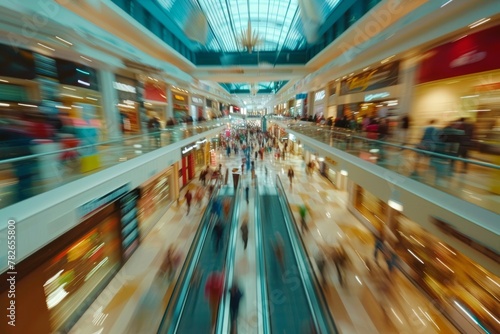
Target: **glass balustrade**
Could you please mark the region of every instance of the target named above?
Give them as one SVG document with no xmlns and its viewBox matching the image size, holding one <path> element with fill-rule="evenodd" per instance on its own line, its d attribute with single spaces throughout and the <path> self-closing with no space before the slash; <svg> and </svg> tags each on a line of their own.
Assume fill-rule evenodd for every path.
<svg viewBox="0 0 500 334">
<path fill-rule="evenodd" d="M 167 146 L 184 139 L 224 126 L 224 119 L 193 125 L 181 125 L 168 127 L 158 132 L 132 136 L 125 136 L 117 140 L 84 144 L 86 140 L 78 140 L 74 137 L 61 134 L 54 140 L 3 140 L 0 144 L 1 157 L 15 156 L 14 157 L 0 160 L 0 209 L 73 181 L 163 147 Z"/>
<path fill-rule="evenodd" d="M 386 140 L 370 139 L 366 133 L 297 121 L 282 119 L 274 119 L 285 131 L 290 130 L 351 154 L 359 158 L 435 188 L 496 213 L 500 213 L 500 155 L 493 150 L 483 150 L 482 154 L 491 162 L 486 162 L 473 159 L 464 159 L 457 157 L 457 144 L 441 141 L 434 142 L 431 149 L 423 149 L 417 144 L 403 146 L 395 141 L 390 135 Z"/>
</svg>

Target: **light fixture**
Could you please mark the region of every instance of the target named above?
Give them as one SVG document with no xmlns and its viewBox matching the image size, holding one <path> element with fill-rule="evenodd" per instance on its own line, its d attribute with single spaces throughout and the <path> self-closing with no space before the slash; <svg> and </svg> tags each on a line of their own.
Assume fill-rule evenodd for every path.
<svg viewBox="0 0 500 334">
<path fill-rule="evenodd" d="M 395 210 L 400 212 L 403 211 L 403 204 L 401 203 L 399 191 L 397 190 L 393 190 L 391 194 L 391 197 L 388 202 L 388 205 Z"/>
<path fill-rule="evenodd" d="M 382 63 L 380 64 L 384 64 L 386 63 L 390 60 L 395 57 L 395 55 L 391 55 L 393 56 L 388 57 L 380 62 Z"/>
<path fill-rule="evenodd" d="M 0 79 L 0 82 L 9 83 L 9 81 L 8 80 Z"/>
<path fill-rule="evenodd" d="M 87 61 L 92 62 L 92 60 L 83 56 L 81 56 L 79 57 Z"/>
<path fill-rule="evenodd" d="M 43 44 L 39 43 L 37 43 L 38 45 L 52 51 L 54 51 L 56 50 L 52 48 Z"/>
<path fill-rule="evenodd" d="M 483 18 L 469 25 L 469 28 L 472 29 L 489 21 L 490 21 L 490 18 Z"/>
<path fill-rule="evenodd" d="M 348 171 L 343 169 L 340 171 L 340 174 L 344 176 L 348 176 Z"/>
<path fill-rule="evenodd" d="M 442 8 L 452 2 L 454 0 L 448 0 L 448 1 L 441 5 L 441 9 Z"/>
<path fill-rule="evenodd" d="M 69 45 L 73 45 L 74 44 L 58 36 L 54 36 L 57 37 L 55 38 Z"/>
</svg>

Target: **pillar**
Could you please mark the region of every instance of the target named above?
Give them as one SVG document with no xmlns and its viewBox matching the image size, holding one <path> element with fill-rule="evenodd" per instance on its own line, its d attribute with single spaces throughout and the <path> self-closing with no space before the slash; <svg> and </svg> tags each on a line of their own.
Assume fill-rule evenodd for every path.
<svg viewBox="0 0 500 334">
<path fill-rule="evenodd" d="M 174 118 L 173 105 L 173 100 L 172 91 L 170 85 L 166 85 L 166 94 L 167 98 L 166 115 L 168 121 L 168 119 L 172 119 Z"/>
<path fill-rule="evenodd" d="M 115 74 L 108 70 L 104 69 L 98 71 L 98 75 L 101 89 L 102 97 L 102 106 L 105 119 L 106 123 L 106 131 L 108 139 L 112 140 L 115 139 L 120 139 L 122 135 L 121 130 L 121 123 L 120 114 L 117 107 L 118 99 L 118 94 L 113 84 L 115 80 Z"/>
</svg>

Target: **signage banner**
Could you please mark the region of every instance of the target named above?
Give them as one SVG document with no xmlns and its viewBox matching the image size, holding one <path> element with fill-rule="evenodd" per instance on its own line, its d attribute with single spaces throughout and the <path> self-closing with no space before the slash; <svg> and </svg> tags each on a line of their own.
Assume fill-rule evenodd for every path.
<svg viewBox="0 0 500 334">
<path fill-rule="evenodd" d="M 418 77 L 418 83 L 423 83 L 443 79 L 477 73 L 492 70 L 500 69 L 500 58 L 497 51 L 500 50 L 500 25 L 494 27 L 469 35 L 459 39 L 437 47 L 427 52 L 420 66 Z"/>
<path fill-rule="evenodd" d="M 303 100 L 307 98 L 307 93 L 299 93 L 301 94 L 296 94 L 296 100 Z"/>
<path fill-rule="evenodd" d="M 129 191 L 130 184 L 125 184 L 105 195 L 97 199 L 92 200 L 84 204 L 77 209 L 78 214 L 81 218 L 105 205 L 110 203 L 114 201 Z"/>
<path fill-rule="evenodd" d="M 191 104 L 193 105 L 202 106 L 204 105 L 203 101 L 204 102 L 202 97 L 198 96 L 192 96 L 191 99 Z"/>
<path fill-rule="evenodd" d="M 167 102 L 166 91 L 166 87 L 163 85 L 155 84 L 148 82 L 147 81 L 144 85 L 144 99 L 147 100 L 161 102 L 165 103 Z"/>
<path fill-rule="evenodd" d="M 342 80 L 339 95 L 343 95 L 350 94 L 378 89 L 386 87 L 393 86 L 398 84 L 399 70 L 399 61 L 395 61 L 372 70 L 369 70 L 361 74 Z"/>
</svg>

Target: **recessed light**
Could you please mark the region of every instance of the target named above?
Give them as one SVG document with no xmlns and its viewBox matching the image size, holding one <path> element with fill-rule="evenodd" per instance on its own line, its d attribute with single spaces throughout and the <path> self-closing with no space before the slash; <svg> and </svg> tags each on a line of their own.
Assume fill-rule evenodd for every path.
<svg viewBox="0 0 500 334">
<path fill-rule="evenodd" d="M 452 2 L 454 0 L 448 0 L 448 1 L 441 5 L 441 9 L 442 8 Z"/>
<path fill-rule="evenodd" d="M 54 51 L 56 50 L 52 48 L 43 44 L 39 43 L 37 43 L 38 45 L 43 47 L 52 51 Z"/>
<path fill-rule="evenodd" d="M 80 56 L 81 58 L 87 61 L 92 62 L 92 60 L 83 56 Z"/>
<path fill-rule="evenodd" d="M 469 25 L 470 28 L 472 29 L 489 21 L 490 21 L 490 18 L 483 18 Z"/>
<path fill-rule="evenodd" d="M 55 36 L 57 39 L 69 45 L 73 45 L 74 44 L 58 36 Z"/>
</svg>

